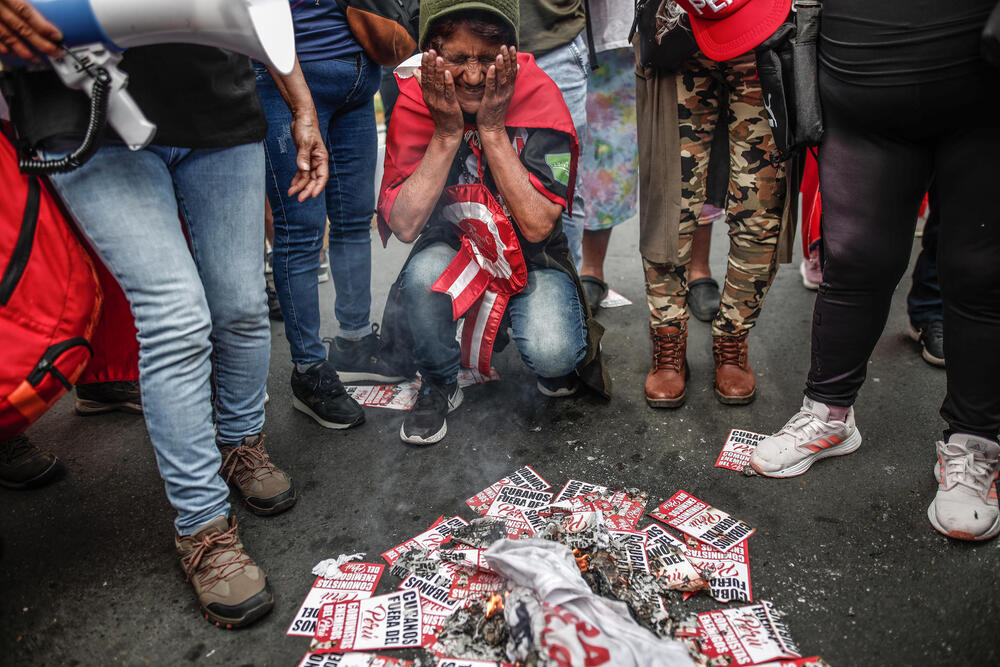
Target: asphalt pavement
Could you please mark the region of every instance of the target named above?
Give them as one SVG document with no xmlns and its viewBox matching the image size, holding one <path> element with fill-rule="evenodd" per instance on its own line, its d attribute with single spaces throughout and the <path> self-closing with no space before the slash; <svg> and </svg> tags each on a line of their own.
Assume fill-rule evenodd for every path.
<svg viewBox="0 0 1000 667">
<path fill-rule="evenodd" d="M 904 278 L 855 410 L 864 445 L 853 455 L 822 461 L 803 477 L 781 480 L 751 477 L 713 466 L 731 427 L 771 433 L 797 410 L 808 365 L 810 320 L 814 294 L 803 289 L 795 265 L 782 265 L 750 341 L 750 358 L 758 379 L 758 400 L 746 407 L 721 406 L 713 395 L 710 326 L 692 319 L 688 346 L 691 371 L 687 405 L 674 411 L 648 408 L 641 389 L 651 356 L 635 219 L 615 229 L 607 262 L 608 282 L 634 304 L 599 313 L 608 330 L 602 346 L 615 384 L 611 402 L 588 396 L 566 399 L 543 398 L 512 346 L 494 360 L 502 381 L 468 388 L 464 405 L 449 418 L 447 439 L 423 450 L 401 444 L 397 433 L 404 413 L 368 408 L 366 425 L 345 432 L 324 429 L 291 407 L 289 351 L 281 323 L 274 323 L 266 430 L 271 457 L 291 474 L 301 494 L 297 506 L 283 515 L 263 519 L 237 506 L 242 538 L 253 557 L 266 569 L 275 593 L 274 612 L 251 628 L 227 633 L 204 621 L 175 558 L 171 517 L 143 420 L 129 415 L 77 418 L 67 396 L 28 432 L 34 442 L 57 453 L 69 470 L 64 480 L 40 490 L 0 492 L 0 664 L 296 665 L 309 640 L 284 633 L 313 580 L 310 570 L 321 559 L 362 551 L 378 563 L 378 554 L 427 528 L 440 514 L 473 517 L 462 501 L 525 463 L 557 486 L 568 478 L 646 489 L 657 504 L 681 489 L 755 526 L 749 545 L 753 597 L 774 602 L 804 655 L 821 655 L 832 665 L 1000 665 L 1000 604 L 996 595 L 1000 539 L 978 544 L 951 541 L 932 530 L 925 513 L 934 493 L 934 444 L 944 425 L 937 412 L 945 389 L 945 372 L 927 365 L 906 333 Z M 407 249 L 394 241 L 387 251 L 373 243 L 375 320 Z M 727 239 L 724 225 L 715 225 L 713 259 L 717 278 L 723 274 Z M 325 335 L 335 335 L 331 282 L 321 286 Z M 686 604 L 696 612 L 721 606 L 696 597 Z M 387 574 L 379 591 L 394 587 Z"/>
</svg>

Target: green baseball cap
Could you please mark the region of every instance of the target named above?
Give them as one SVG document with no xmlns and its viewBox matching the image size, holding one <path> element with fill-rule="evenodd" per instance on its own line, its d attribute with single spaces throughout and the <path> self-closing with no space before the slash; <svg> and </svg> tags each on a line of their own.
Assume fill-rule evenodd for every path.
<svg viewBox="0 0 1000 667">
<path fill-rule="evenodd" d="M 428 35 L 428 29 L 431 23 L 455 12 L 471 10 L 478 10 L 496 15 L 502 22 L 508 24 L 513 30 L 515 38 L 515 48 L 519 43 L 519 0 L 421 0 L 419 19 L 419 46 L 421 50 L 425 49 Z"/>
</svg>

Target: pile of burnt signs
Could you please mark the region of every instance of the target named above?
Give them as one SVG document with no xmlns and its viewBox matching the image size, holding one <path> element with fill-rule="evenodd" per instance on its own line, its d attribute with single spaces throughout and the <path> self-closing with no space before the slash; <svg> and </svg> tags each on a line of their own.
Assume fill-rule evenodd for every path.
<svg viewBox="0 0 1000 667">
<path fill-rule="evenodd" d="M 465 501 L 479 518 L 440 517 L 429 529 L 382 554 L 392 576 L 401 580 L 396 592 L 372 597 L 387 566 L 356 561 L 362 554 L 322 562 L 314 572 L 319 575 L 287 633 L 312 637 L 311 647 L 299 666 L 434 665 L 440 667 L 532 666 L 725 665 L 826 665 L 819 657 L 802 658 L 769 602 L 752 602 L 747 542 L 755 529 L 681 490 L 647 514 L 660 522 L 637 528 L 648 504 L 648 494 L 634 489 L 616 490 L 571 479 L 557 492 L 528 465 Z M 698 593 L 721 601 L 747 604 L 693 615 L 682 611 L 683 600 Z M 403 648 L 412 660 L 372 653 Z"/>
</svg>

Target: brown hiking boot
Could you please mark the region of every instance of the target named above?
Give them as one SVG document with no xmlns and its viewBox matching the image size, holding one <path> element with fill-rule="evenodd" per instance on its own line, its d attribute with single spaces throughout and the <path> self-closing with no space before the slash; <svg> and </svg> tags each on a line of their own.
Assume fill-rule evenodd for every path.
<svg viewBox="0 0 1000 667">
<path fill-rule="evenodd" d="M 715 363 L 715 387 L 718 400 L 723 404 L 736 405 L 748 404 L 754 400 L 756 391 L 755 376 L 748 362 L 748 353 L 747 332 L 739 335 L 714 337 L 713 342 L 713 356 Z"/>
<path fill-rule="evenodd" d="M 686 362 L 686 345 L 687 329 L 685 322 L 649 329 L 653 345 L 653 361 L 645 381 L 645 393 L 647 402 L 651 407 L 662 408 L 673 408 L 680 407 L 686 399 L 686 381 L 688 374 L 688 368 Z"/>
<path fill-rule="evenodd" d="M 266 615 L 273 606 L 273 596 L 264 573 L 246 553 L 237 533 L 236 518 L 217 517 L 189 536 L 175 535 L 175 544 L 182 568 L 194 588 L 205 618 L 217 626 L 232 629 L 245 626 Z"/>
<path fill-rule="evenodd" d="M 38 449 L 25 435 L 21 434 L 9 440 L 0 441 L 0 486 L 15 489 L 22 489 L 40 486 L 55 480 L 65 470 L 55 454 Z"/>
<path fill-rule="evenodd" d="M 220 472 L 224 479 L 240 493 L 248 509 L 259 515 L 274 515 L 290 509 L 297 500 L 293 484 L 289 476 L 272 463 L 263 444 L 263 433 L 243 438 L 242 446 L 230 446 L 220 445 L 223 461 Z"/>
<path fill-rule="evenodd" d="M 85 416 L 91 416 L 116 411 L 132 414 L 143 414 L 140 389 L 138 381 L 112 381 L 106 382 L 80 384 L 76 386 L 76 396 L 75 409 L 78 415 Z"/>
</svg>

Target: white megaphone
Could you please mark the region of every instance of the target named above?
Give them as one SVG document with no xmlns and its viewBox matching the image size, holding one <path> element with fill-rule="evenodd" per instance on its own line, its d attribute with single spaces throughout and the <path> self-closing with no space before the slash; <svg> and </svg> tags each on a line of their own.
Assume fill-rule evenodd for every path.
<svg viewBox="0 0 1000 667">
<path fill-rule="evenodd" d="M 112 76 L 108 98 L 107 120 L 130 148 L 137 150 L 151 142 L 156 130 L 126 91 L 127 77 L 117 66 L 122 51 L 130 47 L 164 43 L 189 43 L 217 47 L 247 55 L 286 75 L 293 70 L 295 58 L 294 30 L 288 0 L 30 0 L 32 5 L 61 31 L 64 37 L 65 53 L 48 59 L 67 87 L 82 90 L 92 97 L 96 69 L 103 68 Z"/>
</svg>

